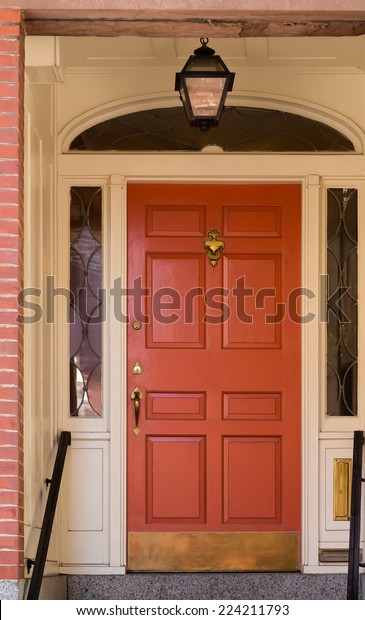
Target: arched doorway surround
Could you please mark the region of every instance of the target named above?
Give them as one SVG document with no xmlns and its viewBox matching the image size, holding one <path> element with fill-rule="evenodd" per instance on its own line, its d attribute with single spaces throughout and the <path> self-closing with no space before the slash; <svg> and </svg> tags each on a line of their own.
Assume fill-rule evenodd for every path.
<svg viewBox="0 0 365 620">
<path fill-rule="evenodd" d="M 269 95 L 252 93 L 236 93 L 228 98 L 227 105 L 245 108 L 256 108 L 266 110 L 275 110 L 289 113 L 313 120 L 333 128 L 348 138 L 353 145 L 356 153 L 364 153 L 364 136 L 360 128 L 348 118 L 323 107 L 291 98 L 285 97 L 273 97 Z M 59 136 L 59 153 L 68 153 L 73 140 L 85 130 L 113 118 L 145 110 L 176 107 L 179 103 L 177 96 L 170 93 L 162 93 L 157 96 L 151 96 L 147 95 L 142 98 L 129 98 L 100 107 L 81 115 L 66 126 Z"/>
<path fill-rule="evenodd" d="M 353 185 L 362 188 L 361 165 L 365 142 L 363 133 L 353 122 L 326 109 L 287 98 L 276 99 L 265 95 L 243 95 L 233 100 L 235 104 L 288 111 L 328 124 L 346 136 L 353 143 L 355 152 L 328 155 L 275 153 L 245 154 L 207 151 L 192 154 L 144 153 L 87 153 L 69 152 L 70 143 L 83 130 L 107 119 L 126 113 L 176 105 L 176 96 L 163 95 L 115 102 L 82 115 L 67 125 L 59 136 L 60 205 L 68 205 L 70 186 L 81 185 L 103 186 L 108 209 L 106 234 L 113 248 L 106 257 L 107 282 L 119 275 L 126 276 L 126 208 L 127 188 L 130 183 L 146 181 L 172 183 L 258 182 L 263 183 L 296 182 L 302 185 L 302 286 L 315 294 L 313 300 L 303 299 L 303 313 L 312 312 L 319 317 L 319 275 L 323 258 L 318 242 L 323 242 L 323 212 L 327 187 Z M 105 516 L 109 516 L 105 531 L 98 531 L 105 559 L 107 555 L 107 547 L 111 549 L 109 560 L 93 562 L 95 572 L 95 564 L 104 564 L 106 572 L 123 572 L 127 565 L 126 557 L 125 428 L 129 407 L 126 391 L 125 372 L 126 367 L 125 326 L 113 324 L 109 330 L 110 340 L 106 344 L 107 367 L 114 370 L 108 380 L 110 410 L 106 422 L 97 420 L 98 429 L 86 421 L 71 419 L 67 416 L 67 372 L 61 373 L 59 391 L 64 428 L 70 427 L 75 433 L 74 449 L 99 447 L 103 444 L 108 455 L 103 484 L 110 482 L 111 496 L 104 494 Z M 318 321 L 302 325 L 302 486 L 302 544 L 301 567 L 304 572 L 322 572 L 318 563 L 319 525 L 326 517 L 318 513 L 327 509 L 318 505 L 319 478 L 325 479 L 327 474 L 319 471 L 318 442 L 329 438 L 318 435 L 319 421 L 322 414 L 319 396 L 323 387 L 322 357 L 313 358 L 313 350 L 320 350 L 321 328 Z M 90 572 L 80 558 L 72 559 L 72 553 L 62 560 L 65 572 Z M 57 230 L 60 237 L 68 237 L 67 213 L 59 209 Z M 67 364 L 67 331 L 60 325 L 58 336 L 59 349 Z M 64 250 L 60 249 L 61 285 L 67 286 L 68 266 Z M 69 549 L 67 522 L 63 517 L 61 529 L 64 550 Z M 111 347 L 110 342 L 120 342 L 121 348 Z M 85 548 L 90 549 L 86 532 Z M 342 431 L 348 444 L 345 427 Z"/>
</svg>

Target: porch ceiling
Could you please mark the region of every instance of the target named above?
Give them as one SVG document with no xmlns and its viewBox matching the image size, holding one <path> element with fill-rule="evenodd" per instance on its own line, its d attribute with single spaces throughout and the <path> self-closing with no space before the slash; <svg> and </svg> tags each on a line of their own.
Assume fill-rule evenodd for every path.
<svg viewBox="0 0 365 620">
<path fill-rule="evenodd" d="M 159 73 L 165 69 L 171 72 L 179 71 L 187 58 L 197 46 L 199 37 L 192 38 L 132 37 L 26 37 L 26 63 L 30 81 L 43 81 L 45 69 L 48 67 L 60 73 L 60 80 L 67 73 L 110 73 L 147 71 Z M 224 58 L 231 70 L 250 73 L 265 72 L 275 69 L 279 71 L 288 71 L 321 72 L 362 73 L 365 69 L 365 36 L 358 37 L 319 37 L 314 39 L 310 37 L 286 38 L 275 37 L 269 38 L 210 38 L 210 45 Z"/>
</svg>

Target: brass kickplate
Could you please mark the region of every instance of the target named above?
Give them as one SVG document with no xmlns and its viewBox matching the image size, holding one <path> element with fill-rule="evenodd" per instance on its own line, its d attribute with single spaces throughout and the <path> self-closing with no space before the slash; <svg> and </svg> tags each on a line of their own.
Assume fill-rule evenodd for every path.
<svg viewBox="0 0 365 620">
<path fill-rule="evenodd" d="M 129 551 L 128 570 L 133 571 L 179 572 L 260 571 L 299 571 L 299 541 L 297 532 L 129 532 Z"/>
</svg>

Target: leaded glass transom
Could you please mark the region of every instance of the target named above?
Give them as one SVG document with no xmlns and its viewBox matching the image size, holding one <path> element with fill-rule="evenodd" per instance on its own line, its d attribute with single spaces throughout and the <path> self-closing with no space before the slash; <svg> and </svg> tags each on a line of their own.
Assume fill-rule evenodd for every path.
<svg viewBox="0 0 365 620">
<path fill-rule="evenodd" d="M 357 416 L 357 396 L 358 374 L 357 366 L 358 350 L 358 225 L 358 210 L 357 189 L 329 189 L 327 193 L 327 270 L 328 284 L 327 307 L 327 416 Z"/>
<path fill-rule="evenodd" d="M 218 128 L 211 128 L 205 135 L 197 128 L 190 127 L 182 107 L 173 107 L 140 111 L 107 120 L 85 130 L 72 141 L 69 151 L 200 151 L 208 145 L 215 145 L 228 152 L 354 152 L 354 146 L 348 138 L 332 127 L 316 120 L 287 112 L 247 107 L 228 107 L 224 110 Z"/>
</svg>

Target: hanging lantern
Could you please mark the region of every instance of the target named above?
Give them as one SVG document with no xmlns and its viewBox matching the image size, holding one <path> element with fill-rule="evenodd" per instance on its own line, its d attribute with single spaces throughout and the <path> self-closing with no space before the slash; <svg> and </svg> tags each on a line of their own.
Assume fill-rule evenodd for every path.
<svg viewBox="0 0 365 620">
<path fill-rule="evenodd" d="M 198 126 L 204 133 L 210 128 L 218 125 L 224 106 L 228 91 L 232 90 L 235 74 L 230 72 L 220 56 L 216 55 L 214 50 L 208 47 L 209 38 L 200 38 L 201 47 L 195 50 L 184 66 L 181 72 L 176 74 L 175 90 L 179 91 L 181 100 L 191 126 Z"/>
</svg>

